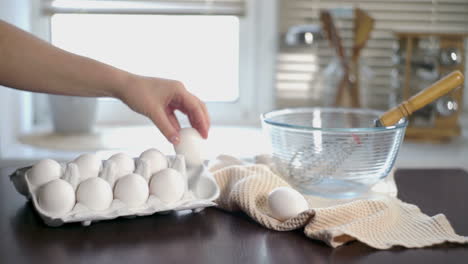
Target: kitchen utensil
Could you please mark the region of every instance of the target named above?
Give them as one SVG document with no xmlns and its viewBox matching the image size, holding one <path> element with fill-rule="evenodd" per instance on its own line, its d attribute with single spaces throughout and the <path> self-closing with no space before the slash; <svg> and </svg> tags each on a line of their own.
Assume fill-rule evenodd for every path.
<svg viewBox="0 0 468 264">
<path fill-rule="evenodd" d="M 462 73 L 458 70 L 449 74 L 429 87 L 420 92 L 409 99 L 405 101 L 384 113 L 375 123 L 376 126 L 391 126 L 398 122 L 402 117 L 407 117 L 417 110 L 432 102 L 456 88 L 463 84 L 464 77 Z"/>
<path fill-rule="evenodd" d="M 354 39 L 353 50 L 351 60 L 351 65 L 350 69 L 353 69 L 353 73 L 351 75 L 354 79 L 350 87 L 351 102 L 352 107 L 360 107 L 359 82 L 359 76 L 358 72 L 359 66 L 359 59 L 362 48 L 364 48 L 369 38 L 374 26 L 374 19 L 361 9 L 356 7 L 355 11 L 354 32 Z"/>
<path fill-rule="evenodd" d="M 341 80 L 338 85 L 335 102 L 335 105 L 340 105 L 344 98 L 345 88 L 350 86 L 351 81 L 349 75 L 349 65 L 342 42 L 330 12 L 326 10 L 322 10 L 320 14 L 320 19 L 324 30 L 331 45 L 334 49 L 340 61 L 341 66 L 343 70 L 343 75 Z"/>
<path fill-rule="evenodd" d="M 364 11 L 359 8 L 355 8 L 354 35 L 354 42 L 352 58 L 354 59 L 359 57 L 361 51 L 370 37 L 370 34 L 373 29 L 374 25 L 374 19 Z"/>
<path fill-rule="evenodd" d="M 408 116 L 415 111 L 457 87 L 463 82 L 463 76 L 459 71 L 455 71 L 398 106 L 384 113 L 366 109 L 326 108 L 308 108 L 290 109 L 275 111 L 262 115 L 264 129 L 269 133 L 272 144 L 274 159 L 279 171 L 288 182 L 305 193 L 334 197 L 346 197 L 355 196 L 367 190 L 380 179 L 386 176 L 392 167 L 403 137 L 407 122 L 403 117 Z M 350 118 L 356 120 L 351 127 L 348 121 Z M 369 127 L 373 122 L 375 127 Z"/>
</svg>

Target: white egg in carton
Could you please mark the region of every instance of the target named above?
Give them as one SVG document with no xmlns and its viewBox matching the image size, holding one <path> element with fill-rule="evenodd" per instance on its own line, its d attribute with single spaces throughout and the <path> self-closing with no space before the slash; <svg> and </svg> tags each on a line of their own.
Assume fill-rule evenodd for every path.
<svg viewBox="0 0 468 264">
<path fill-rule="evenodd" d="M 119 217 L 129 217 L 150 215 L 155 213 L 190 209 L 195 211 L 199 211 L 206 207 L 215 205 L 214 200 L 218 198 L 220 190 L 212 176 L 204 164 L 194 164 L 187 167 L 184 155 L 166 156 L 155 149 L 149 149 L 141 154 L 139 158 L 134 159 L 123 153 L 119 153 L 104 161 L 99 160 L 95 154 L 86 154 L 82 155 L 70 163 L 62 164 L 50 159 L 42 160 L 33 166 L 17 170 L 11 177 L 16 189 L 22 194 L 31 199 L 34 206 L 46 224 L 50 226 L 56 226 L 72 222 L 81 222 L 84 226 L 96 221 L 112 219 Z"/>
</svg>

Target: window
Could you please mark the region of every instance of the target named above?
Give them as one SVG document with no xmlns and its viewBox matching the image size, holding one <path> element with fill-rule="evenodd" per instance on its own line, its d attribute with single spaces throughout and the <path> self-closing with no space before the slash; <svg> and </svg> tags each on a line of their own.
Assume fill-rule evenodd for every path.
<svg viewBox="0 0 468 264">
<path fill-rule="evenodd" d="M 54 45 L 77 54 L 83 55 L 134 73 L 149 76 L 158 76 L 182 81 L 190 91 L 206 102 L 235 102 L 239 97 L 238 73 L 239 63 L 239 19 L 235 16 L 140 15 L 100 14 L 54 14 L 51 19 L 51 40 Z"/>
<path fill-rule="evenodd" d="M 37 0 L 45 14 L 45 21 L 37 32 L 57 46 L 71 52 L 90 57 L 137 74 L 181 80 L 189 90 L 206 102 L 214 124 L 237 124 L 258 123 L 258 115 L 270 108 L 273 96 L 273 84 L 258 79 L 267 74 L 272 79 L 274 68 L 274 47 L 274 41 L 266 47 L 258 46 L 263 42 L 257 38 L 260 31 L 274 33 L 273 13 L 269 15 L 270 30 L 261 29 L 267 24 L 258 22 L 272 7 L 260 12 L 262 1 L 265 6 L 270 1 L 238 0 L 143 1 Z M 98 115 L 98 122 L 103 123 L 133 124 L 150 123 L 147 119 L 134 113 L 118 100 L 99 100 Z M 266 67 L 255 67 L 268 61 L 261 59 L 262 53 L 269 52 L 270 64 Z M 36 120 L 40 120 L 46 109 L 37 109 Z M 35 100 L 37 108 L 45 107 L 45 103 Z M 256 103 L 260 97 L 264 98 L 261 105 Z"/>
</svg>

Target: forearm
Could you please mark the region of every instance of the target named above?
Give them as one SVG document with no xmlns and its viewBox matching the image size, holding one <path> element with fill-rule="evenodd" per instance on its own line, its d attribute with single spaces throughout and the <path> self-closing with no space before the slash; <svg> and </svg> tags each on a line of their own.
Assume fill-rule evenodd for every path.
<svg viewBox="0 0 468 264">
<path fill-rule="evenodd" d="M 91 59 L 76 55 L 54 47 L 39 39 L 0 20 L 0 85 L 8 86 L 13 88 L 35 92 L 80 96 L 101 97 L 119 97 L 119 91 L 128 83 L 133 76 L 129 73 Z"/>
<path fill-rule="evenodd" d="M 198 98 L 187 91 L 181 82 L 171 80 L 138 76 L 99 62 L 58 49 L 39 39 L 0 20 L 0 85 L 35 92 L 94 97 L 115 97 L 121 100 L 136 112 L 143 114 L 150 118 L 170 141 L 175 144 L 179 143 L 178 131 L 181 129 L 174 111 L 179 110 L 188 115 L 191 124 L 205 139 L 208 135 L 209 119 L 207 108 Z"/>
</svg>

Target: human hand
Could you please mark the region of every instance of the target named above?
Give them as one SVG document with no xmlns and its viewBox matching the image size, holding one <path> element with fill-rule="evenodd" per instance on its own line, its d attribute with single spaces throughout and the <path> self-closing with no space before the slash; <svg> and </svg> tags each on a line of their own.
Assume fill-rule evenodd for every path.
<svg viewBox="0 0 468 264">
<path fill-rule="evenodd" d="M 200 133 L 203 138 L 207 138 L 210 125 L 209 115 L 205 104 L 198 98 L 186 90 L 184 86 L 181 82 L 173 80 L 132 75 L 131 79 L 126 86 L 116 93 L 116 96 L 126 104 L 133 110 L 146 116 L 151 119 L 169 141 L 174 144 L 178 144 L 180 140 L 179 135 L 180 125 L 175 115 L 175 110 L 178 110 L 187 115 L 191 125 Z"/>
</svg>

